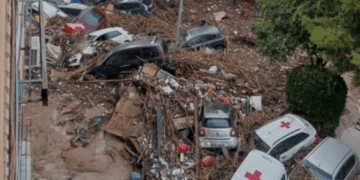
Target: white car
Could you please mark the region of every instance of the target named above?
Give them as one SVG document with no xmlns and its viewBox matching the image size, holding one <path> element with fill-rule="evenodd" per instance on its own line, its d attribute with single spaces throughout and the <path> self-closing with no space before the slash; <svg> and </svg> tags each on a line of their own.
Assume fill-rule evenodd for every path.
<svg viewBox="0 0 360 180">
<path fill-rule="evenodd" d="M 258 150 L 252 150 L 247 156 L 235 173 L 232 178 L 231 180 L 284 180 L 288 180 L 288 179 L 284 165 L 276 159 L 269 155 L 265 153 Z"/>
<path fill-rule="evenodd" d="M 356 180 L 359 169 L 359 159 L 357 154 L 346 144 L 340 141 L 333 138 L 327 137 L 308 154 L 302 161 L 302 166 L 307 167 L 311 174 L 309 178 L 316 178 L 321 180 L 325 179 L 332 180 Z M 308 178 L 300 170 L 299 172 L 299 167 L 296 167 L 289 176 L 292 180 Z M 357 141 L 353 143 L 358 143 Z"/>
<path fill-rule="evenodd" d="M 62 11 L 53 4 L 45 1 L 43 1 L 43 10 L 44 16 L 48 19 L 50 19 L 58 15 L 61 17 L 68 17 L 67 14 Z M 33 2 L 28 9 L 28 12 L 34 14 L 39 14 L 39 2 Z"/>
<path fill-rule="evenodd" d="M 120 27 L 115 27 L 111 28 L 107 28 L 96 31 L 89 34 L 88 37 L 90 40 L 97 41 L 103 41 L 110 40 L 116 42 L 120 44 L 125 42 L 129 42 L 133 40 L 133 35 L 129 35 L 127 31 Z"/>
<path fill-rule="evenodd" d="M 87 37 L 91 42 L 89 46 L 82 51 L 82 53 L 75 54 L 74 56 L 69 59 L 69 66 L 74 67 L 80 66 L 81 64 L 82 54 L 84 54 L 91 55 L 95 53 L 95 47 L 97 43 L 109 40 L 116 42 L 120 44 L 127 42 L 133 41 L 133 35 L 129 35 L 127 31 L 126 32 L 123 28 L 117 27 L 113 27 L 115 28 L 107 28 L 103 29 L 90 33 Z"/>
<path fill-rule="evenodd" d="M 296 115 L 290 114 L 286 114 L 264 125 L 255 131 L 255 136 L 254 140 L 256 148 L 268 154 L 277 159 L 281 162 L 285 164 L 297 153 L 300 149 L 305 148 L 311 145 L 315 142 L 316 138 L 316 131 L 314 127 L 308 122 L 304 119 Z"/>
</svg>

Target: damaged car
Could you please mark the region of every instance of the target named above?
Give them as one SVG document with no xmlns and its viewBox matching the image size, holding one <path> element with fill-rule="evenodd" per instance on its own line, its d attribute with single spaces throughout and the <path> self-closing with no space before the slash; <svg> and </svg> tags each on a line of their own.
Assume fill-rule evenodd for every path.
<svg viewBox="0 0 360 180">
<path fill-rule="evenodd" d="M 119 44 L 132 41 L 133 39 L 133 35 L 129 35 L 127 31 L 126 32 L 123 28 L 117 27 L 113 27 L 115 28 L 107 28 L 103 29 L 90 33 L 87 37 L 88 40 L 90 40 L 90 45 L 81 52 L 76 54 L 68 60 L 69 62 L 69 66 L 72 67 L 77 67 L 82 65 L 84 59 L 82 55 L 92 55 L 96 52 L 95 47 L 98 43 L 110 40 L 119 43 Z"/>
<path fill-rule="evenodd" d="M 315 142 L 316 138 L 316 131 L 314 127 L 307 121 L 299 116 L 291 114 L 286 114 L 262 126 L 258 129 L 255 132 L 254 142 L 257 149 L 262 151 L 268 154 L 277 159 L 281 162 L 285 164 L 293 158 L 293 157 L 298 151 L 311 145 Z"/>
<path fill-rule="evenodd" d="M 143 64 L 141 60 L 145 60 L 150 63 L 153 63 L 160 67 L 173 73 L 175 72 L 171 67 L 173 56 L 172 58 L 171 52 L 166 42 L 157 36 L 152 38 L 141 40 L 134 41 L 122 44 L 113 49 L 104 59 L 102 64 L 98 67 L 93 68 L 89 73 L 97 77 L 101 76 L 109 79 L 118 78 L 121 71 L 128 71 L 136 69 Z"/>
<path fill-rule="evenodd" d="M 89 7 L 89 6 L 79 3 L 71 3 L 69 4 L 56 6 L 70 17 L 72 18 L 77 16 L 78 15 L 84 10 Z"/>
<path fill-rule="evenodd" d="M 210 149 L 217 149 L 223 146 L 230 149 L 236 149 L 240 140 L 237 131 L 238 125 L 236 125 L 236 118 L 235 111 L 232 106 L 224 103 L 211 103 L 204 105 L 202 118 L 200 122 L 200 147 Z"/>
<path fill-rule="evenodd" d="M 108 17 L 105 12 L 100 7 L 94 6 L 90 6 L 79 14 L 78 16 L 74 18 L 73 22 L 76 23 L 81 23 L 85 26 L 86 30 L 86 34 L 90 34 L 90 33 L 95 31 L 101 28 L 102 27 L 106 26 L 107 19 Z"/>
<path fill-rule="evenodd" d="M 44 1 L 43 4 L 43 11 L 45 18 L 50 19 L 55 17 L 56 16 L 64 17 L 66 18 L 69 16 L 54 5 L 54 4 Z M 32 15 L 38 15 L 40 14 L 39 7 L 39 2 L 33 2 L 27 9 L 30 14 L 32 13 Z"/>
<path fill-rule="evenodd" d="M 180 34 L 179 41 L 179 47 L 184 49 L 191 50 L 196 50 L 205 49 L 206 47 L 211 48 L 218 50 L 221 50 L 227 47 L 228 43 L 228 39 L 223 31 L 214 26 L 201 26 L 203 27 L 194 28 Z"/>
<path fill-rule="evenodd" d="M 144 15 L 150 15 L 154 13 L 156 7 L 155 6 L 150 0 L 120 0 L 120 2 L 116 4 L 115 5 L 114 7 L 119 10 L 121 10 L 124 14 L 131 15 L 139 14 Z"/>
<path fill-rule="evenodd" d="M 120 27 L 115 27 L 111 28 L 107 28 L 103 29 L 93 32 L 88 35 L 88 39 L 92 41 L 105 41 L 110 40 L 116 42 L 120 44 L 125 42 L 129 42 L 133 40 L 133 35 L 129 35 L 127 31 Z"/>
<path fill-rule="evenodd" d="M 351 180 L 356 179 L 359 172 L 359 159 L 355 151 L 346 144 L 334 138 L 327 137 L 308 154 L 302 161 L 301 166 L 298 166 L 293 170 L 289 176 L 292 179 L 301 179 L 305 178 L 301 172 L 299 172 L 300 168 L 307 167 L 313 177 L 319 179 L 340 180 Z M 300 176 L 302 178 L 296 178 Z"/>
</svg>

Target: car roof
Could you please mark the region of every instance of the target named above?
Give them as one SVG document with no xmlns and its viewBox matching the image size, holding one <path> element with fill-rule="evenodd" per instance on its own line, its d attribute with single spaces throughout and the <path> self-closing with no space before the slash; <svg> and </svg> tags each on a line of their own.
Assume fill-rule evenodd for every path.
<svg viewBox="0 0 360 180">
<path fill-rule="evenodd" d="M 245 159 L 237 170 L 233 176 L 231 180 L 246 179 L 243 177 L 246 177 L 247 173 L 249 173 L 253 175 L 256 175 L 256 171 L 258 171 L 258 173 L 262 178 L 260 179 L 265 180 L 280 180 L 282 176 L 282 175 L 286 173 L 285 166 L 284 168 L 283 164 L 273 157 L 265 153 L 258 150 L 252 150 L 246 157 Z"/>
<path fill-rule="evenodd" d="M 66 8 L 70 8 L 79 9 L 83 10 L 89 7 L 89 6 L 84 4 L 78 3 L 72 3 L 64 5 L 60 5 L 57 7 Z"/>
<path fill-rule="evenodd" d="M 223 103 L 209 103 L 204 105 L 204 118 L 229 118 L 230 116 L 230 112 L 232 107 L 230 105 Z"/>
<path fill-rule="evenodd" d="M 333 175 L 335 170 L 339 164 L 348 153 L 352 152 L 355 154 L 353 150 L 346 144 L 345 143 L 335 139 L 336 138 L 327 137 L 308 154 L 304 159 L 321 169 L 329 174 Z"/>
<path fill-rule="evenodd" d="M 95 31 L 89 34 L 90 35 L 94 36 L 98 36 L 112 31 L 118 31 L 122 33 L 126 33 L 127 35 L 127 30 L 126 32 L 123 28 L 119 27 L 114 27 L 110 28 L 107 28 Z"/>
<path fill-rule="evenodd" d="M 254 132 L 267 144 L 271 147 L 275 145 L 274 143 L 275 143 L 281 138 L 289 134 L 289 133 L 293 133 L 297 131 L 302 132 L 307 131 L 307 127 L 314 129 L 308 122 L 300 117 L 293 114 L 287 114 L 285 115 L 280 117 L 262 126 Z"/>
<path fill-rule="evenodd" d="M 154 37 L 150 37 L 152 38 L 147 38 L 142 40 L 138 40 L 130 42 L 125 43 L 120 45 L 115 48 L 114 47 L 114 52 L 124 49 L 128 49 L 141 46 L 153 46 L 157 44 L 158 40 L 162 40 L 160 38 Z"/>
<path fill-rule="evenodd" d="M 218 33 L 219 31 L 219 29 L 215 26 L 200 26 L 202 27 L 198 27 L 196 28 L 190 29 L 186 31 L 188 35 L 194 37 L 192 36 L 196 36 L 210 33 Z"/>
<path fill-rule="evenodd" d="M 119 3 L 123 3 L 134 2 L 142 2 L 142 0 L 120 0 Z"/>
</svg>

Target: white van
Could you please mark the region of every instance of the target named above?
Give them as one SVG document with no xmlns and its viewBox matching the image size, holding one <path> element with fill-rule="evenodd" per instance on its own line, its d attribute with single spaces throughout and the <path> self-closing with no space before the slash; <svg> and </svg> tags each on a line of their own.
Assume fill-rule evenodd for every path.
<svg viewBox="0 0 360 180">
<path fill-rule="evenodd" d="M 284 165 L 279 161 L 273 157 L 261 151 L 257 150 L 252 150 L 247 156 L 233 176 L 231 180 L 288 180 L 288 179 Z"/>
<path fill-rule="evenodd" d="M 61 17 L 68 17 L 67 14 L 66 14 L 51 3 L 49 3 L 45 1 L 43 1 L 43 10 L 44 16 L 48 19 L 50 19 L 58 15 Z M 28 12 L 34 14 L 39 14 L 39 2 L 33 2 L 28 9 Z"/>
</svg>

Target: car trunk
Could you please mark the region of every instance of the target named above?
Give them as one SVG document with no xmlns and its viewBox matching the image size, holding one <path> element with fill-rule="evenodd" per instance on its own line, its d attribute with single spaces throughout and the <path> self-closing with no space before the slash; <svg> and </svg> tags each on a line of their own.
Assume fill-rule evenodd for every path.
<svg viewBox="0 0 360 180">
<path fill-rule="evenodd" d="M 205 138 L 214 139 L 227 139 L 231 138 L 230 134 L 232 130 L 231 126 L 230 128 L 205 128 L 207 127 L 203 128 L 203 129 L 205 132 Z"/>
</svg>

